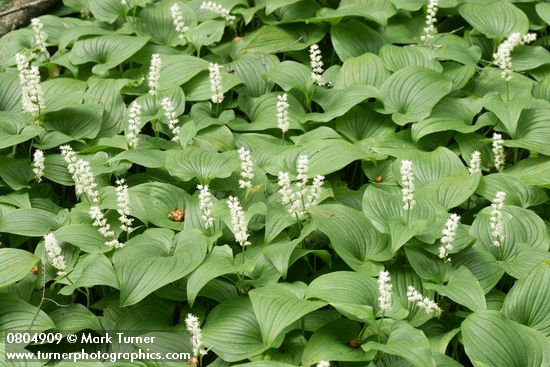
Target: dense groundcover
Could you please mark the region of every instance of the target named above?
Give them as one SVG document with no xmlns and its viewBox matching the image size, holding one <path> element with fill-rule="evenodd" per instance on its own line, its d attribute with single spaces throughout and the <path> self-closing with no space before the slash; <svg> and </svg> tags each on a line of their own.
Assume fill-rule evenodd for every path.
<svg viewBox="0 0 550 367">
<path fill-rule="evenodd" d="M 550 239 L 548 230 L 550 173 L 550 63 L 549 42 L 550 4 L 543 1 L 419 0 L 226 0 L 220 1 L 64 0 L 62 8 L 0 38 L 0 337 L 11 329 L 99 335 L 118 331 L 157 336 L 165 351 L 190 352 L 192 364 L 204 366 L 448 366 L 531 367 L 550 366 Z M 118 362 L 120 366 L 173 366 L 189 362 Z M 105 351 L 136 350 L 143 344 L 104 344 Z M 64 341 L 39 347 L 49 351 L 72 350 Z M 4 362 L 0 364 L 38 366 L 47 362 Z M 9 347 L 0 342 L 0 356 Z M 96 361 L 94 366 L 114 364 Z"/>
</svg>

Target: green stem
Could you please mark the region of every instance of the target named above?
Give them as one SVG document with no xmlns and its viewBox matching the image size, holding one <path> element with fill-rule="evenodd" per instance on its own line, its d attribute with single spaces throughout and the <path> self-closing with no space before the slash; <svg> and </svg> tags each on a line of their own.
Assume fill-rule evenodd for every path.
<svg viewBox="0 0 550 367">
<path fill-rule="evenodd" d="M 383 311 L 381 317 L 380 321 L 377 328 L 377 342 L 380 343 L 380 333 L 382 324 L 384 319 L 385 313 L 385 311 Z"/>
</svg>

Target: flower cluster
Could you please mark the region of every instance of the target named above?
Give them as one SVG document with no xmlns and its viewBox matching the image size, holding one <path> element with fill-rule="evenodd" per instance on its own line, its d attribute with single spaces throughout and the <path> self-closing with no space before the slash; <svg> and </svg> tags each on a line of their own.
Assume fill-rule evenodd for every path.
<svg viewBox="0 0 550 367">
<path fill-rule="evenodd" d="M 323 67 L 324 65 L 322 58 L 321 52 L 319 46 L 316 44 L 311 45 L 309 50 L 310 56 L 310 63 L 312 70 L 311 77 L 316 85 L 322 86 L 326 85 L 326 81 L 324 79 L 322 75 L 324 71 Z"/>
<path fill-rule="evenodd" d="M 445 259 L 448 255 L 448 253 L 454 249 L 453 243 L 456 236 L 456 233 L 458 226 L 461 217 L 453 212 L 449 217 L 442 232 L 441 245 L 439 249 L 439 258 Z"/>
<path fill-rule="evenodd" d="M 379 304 L 379 308 L 384 312 L 390 310 L 392 307 L 392 289 L 391 278 L 389 272 L 385 271 L 380 271 L 378 280 L 379 292 L 379 296 L 378 300 Z"/>
<path fill-rule="evenodd" d="M 48 54 L 46 43 L 47 35 L 43 30 L 43 25 L 40 19 L 38 18 L 35 18 L 31 19 L 31 26 L 34 32 L 34 38 L 35 40 L 34 45 L 36 49 L 45 54 Z"/>
<path fill-rule="evenodd" d="M 172 141 L 177 141 L 179 138 L 180 126 L 178 126 L 179 121 L 175 112 L 175 109 L 169 97 L 166 97 L 161 100 L 161 106 L 164 111 L 164 115 L 167 119 L 168 125 L 173 135 Z"/>
<path fill-rule="evenodd" d="M 138 102 L 134 101 L 130 106 L 128 117 L 128 127 L 126 133 L 126 138 L 130 147 L 135 149 L 139 144 L 139 138 L 138 136 L 140 132 L 141 119 L 142 111 L 142 106 Z"/>
<path fill-rule="evenodd" d="M 279 192 L 281 195 L 281 201 L 283 205 L 290 204 L 289 214 L 298 218 L 305 216 L 305 211 L 315 206 L 319 202 L 325 177 L 321 175 L 317 175 L 314 179 L 312 185 L 308 188 L 308 181 L 309 159 L 307 155 L 302 155 L 298 157 L 296 169 L 297 173 L 297 182 L 295 183 L 296 189 L 294 190 L 291 185 L 290 176 L 288 172 L 279 172 L 278 177 Z"/>
<path fill-rule="evenodd" d="M 67 164 L 67 168 L 75 183 L 75 190 L 77 194 L 86 194 L 92 205 L 90 209 L 89 214 L 93 222 L 93 226 L 97 227 L 100 234 L 108 240 L 104 243 L 109 247 L 120 248 L 125 246 L 115 238 L 115 234 L 104 215 L 99 207 L 99 194 L 89 162 L 83 159 L 78 158 L 72 148 L 68 145 L 64 145 L 60 147 L 62 156 Z"/>
<path fill-rule="evenodd" d="M 224 7 L 220 4 L 216 2 L 212 1 L 205 1 L 201 3 L 200 8 L 202 10 L 207 10 L 217 14 L 219 16 L 224 18 L 229 24 L 233 24 L 236 19 L 236 17 L 235 16 L 230 14 L 230 10 Z"/>
<path fill-rule="evenodd" d="M 437 317 L 441 316 L 442 312 L 441 308 L 433 301 L 426 297 L 425 297 L 412 286 L 409 285 L 408 288 L 407 295 L 408 301 L 416 304 L 416 306 L 422 309 L 428 314 L 434 313 Z"/>
<path fill-rule="evenodd" d="M 437 33 L 437 28 L 436 30 L 435 24 L 437 20 L 436 18 L 438 7 L 439 0 L 429 0 L 425 22 L 425 26 L 423 30 L 424 34 L 421 36 L 421 40 L 426 43 L 433 39 L 435 34 Z"/>
<path fill-rule="evenodd" d="M 252 187 L 252 180 L 254 177 L 254 165 L 252 160 L 250 151 L 243 147 L 241 147 L 238 152 L 241 164 L 241 170 L 240 174 L 241 178 L 239 181 L 239 188 L 248 188 Z"/>
<path fill-rule="evenodd" d="M 468 169 L 469 175 L 472 176 L 478 173 L 481 173 L 481 153 L 477 150 L 472 153 Z"/>
<path fill-rule="evenodd" d="M 207 229 L 213 226 L 214 220 L 212 215 L 213 205 L 212 196 L 209 190 L 209 185 L 198 185 L 197 188 L 199 190 L 199 207 L 201 211 L 201 216 L 203 223 L 204 227 Z"/>
<path fill-rule="evenodd" d="M 223 92 L 222 81 L 220 70 L 220 65 L 216 63 L 210 63 L 209 68 L 209 74 L 211 91 L 212 95 L 211 94 L 211 99 L 213 103 L 221 103 L 224 98 Z"/>
<path fill-rule="evenodd" d="M 330 367 L 330 362 L 326 360 L 321 360 L 323 361 L 318 362 L 316 366 L 317 367 Z"/>
<path fill-rule="evenodd" d="M 289 106 L 287 93 L 277 96 L 277 125 L 284 135 L 289 129 L 289 119 L 288 112 Z"/>
<path fill-rule="evenodd" d="M 408 160 L 402 160 L 401 163 L 400 169 L 402 185 L 402 197 L 403 209 L 407 211 L 413 209 L 416 203 L 414 195 L 414 177 L 412 168 L 413 166 L 412 162 Z"/>
<path fill-rule="evenodd" d="M 494 155 L 494 165 L 498 172 L 503 170 L 505 166 L 505 153 L 503 145 L 504 141 L 501 134 L 494 133 L 492 139 L 492 151 Z"/>
<path fill-rule="evenodd" d="M 66 265 L 59 242 L 58 242 L 53 233 L 50 232 L 44 236 L 44 246 L 48 260 L 52 265 L 52 266 L 58 270 L 57 275 L 62 276 L 66 274 L 63 270 L 66 270 Z"/>
<path fill-rule="evenodd" d="M 160 74 L 162 62 L 159 54 L 156 53 L 152 55 L 148 78 L 149 94 L 153 95 L 157 95 L 160 87 L 159 81 L 160 79 Z"/>
<path fill-rule="evenodd" d="M 40 77 L 39 68 L 36 66 L 30 66 L 26 57 L 22 53 L 17 53 L 15 56 L 21 87 L 21 98 L 23 111 L 30 113 L 36 118 L 40 113 L 40 111 L 45 109 L 45 105 L 44 94 L 40 82 Z"/>
<path fill-rule="evenodd" d="M 184 39 L 185 37 L 185 33 L 189 31 L 189 28 L 185 25 L 181 11 L 180 6 L 176 3 L 174 3 L 171 8 L 171 14 L 173 22 L 175 29 L 178 34 L 178 38 L 180 39 Z"/>
<path fill-rule="evenodd" d="M 33 173 L 34 173 L 37 180 L 37 182 L 41 182 L 44 175 L 45 166 L 44 165 L 45 161 L 45 157 L 43 151 L 38 149 L 34 152 L 33 157 Z"/>
<path fill-rule="evenodd" d="M 227 204 L 229 208 L 232 225 L 232 229 L 236 240 L 242 247 L 247 246 L 251 244 L 248 240 L 249 235 L 247 225 L 245 218 L 244 212 L 237 197 L 230 196 L 227 201 Z"/>
<path fill-rule="evenodd" d="M 492 245 L 496 247 L 500 247 L 504 240 L 504 233 L 502 219 L 502 210 L 504 202 L 506 197 L 506 193 L 502 191 L 496 192 L 496 194 L 491 206 L 490 226 L 492 239 Z"/>
<path fill-rule="evenodd" d="M 121 229 L 129 233 L 133 232 L 132 224 L 134 219 L 129 217 L 131 215 L 130 206 L 130 199 L 128 190 L 128 186 L 125 182 L 125 180 L 121 178 L 116 181 L 117 187 L 116 186 L 117 207 L 117 211 L 119 215 L 119 220 L 121 224 Z"/>
<path fill-rule="evenodd" d="M 188 313 L 185 320 L 187 330 L 191 335 L 191 339 L 194 357 L 198 358 L 200 354 L 202 356 L 207 354 L 207 349 L 203 347 L 202 336 L 202 331 L 200 327 L 200 323 L 198 318 L 194 314 Z"/>
<path fill-rule="evenodd" d="M 512 60 L 511 54 L 515 47 L 521 45 L 528 44 L 536 40 L 536 33 L 529 33 L 522 36 L 519 32 L 514 32 L 502 43 L 499 46 L 496 53 L 493 54 L 494 62 L 498 67 L 502 69 L 501 76 L 505 81 L 511 80 L 512 75 L 513 71 Z"/>
</svg>

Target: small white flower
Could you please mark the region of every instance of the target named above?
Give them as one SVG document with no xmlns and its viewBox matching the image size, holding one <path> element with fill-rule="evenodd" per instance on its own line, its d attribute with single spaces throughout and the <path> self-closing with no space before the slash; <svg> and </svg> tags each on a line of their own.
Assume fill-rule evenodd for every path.
<svg viewBox="0 0 550 367">
<path fill-rule="evenodd" d="M 34 45 L 39 51 L 43 53 L 48 54 L 46 43 L 47 35 L 43 30 L 43 25 L 40 19 L 38 18 L 35 18 L 31 19 L 31 25 L 34 32 L 34 37 L 35 41 Z"/>
<path fill-rule="evenodd" d="M 191 339 L 194 357 L 197 358 L 201 355 L 207 355 L 207 349 L 203 347 L 202 336 L 202 331 L 200 327 L 200 323 L 198 318 L 194 314 L 188 313 L 185 320 L 187 330 L 191 335 Z"/>
<path fill-rule="evenodd" d="M 168 125 L 171 130 L 172 134 L 174 135 L 172 139 L 173 141 L 177 141 L 179 138 L 179 134 L 180 130 L 179 121 L 175 112 L 175 109 L 169 97 L 166 97 L 161 100 L 161 106 L 164 111 L 164 115 L 167 119 Z"/>
<path fill-rule="evenodd" d="M 124 244 L 119 242 L 115 237 L 115 234 L 100 208 L 96 205 L 92 205 L 90 209 L 89 214 L 93 221 L 93 226 L 98 227 L 98 231 L 101 235 L 107 239 L 112 238 L 104 243 L 109 247 L 116 248 L 120 248 L 124 247 Z"/>
<path fill-rule="evenodd" d="M 300 155 L 298 158 L 296 167 L 297 175 L 297 179 L 301 181 L 297 184 L 304 187 L 307 185 L 308 179 L 309 161 L 309 157 L 306 155 Z"/>
<path fill-rule="evenodd" d="M 117 186 L 115 190 L 116 190 L 117 203 L 117 211 L 119 214 L 119 220 L 121 224 L 120 228 L 124 231 L 131 233 L 133 230 L 132 226 L 133 218 L 130 218 L 131 213 L 130 208 L 130 199 L 128 190 L 128 186 L 122 178 L 116 181 Z"/>
<path fill-rule="evenodd" d="M 201 211 L 201 216 L 205 229 L 212 227 L 214 223 L 214 219 L 212 215 L 213 205 L 212 196 L 209 190 L 209 185 L 198 185 L 196 189 L 199 189 L 199 207 Z"/>
<path fill-rule="evenodd" d="M 416 203 L 414 195 L 414 177 L 412 168 L 413 166 L 412 162 L 408 160 L 402 160 L 401 163 L 400 169 L 402 184 L 402 194 L 403 210 L 409 210 L 413 209 Z"/>
<path fill-rule="evenodd" d="M 212 1 L 205 1 L 201 3 L 200 8 L 202 10 L 207 10 L 217 14 L 219 16 L 224 18 L 229 24 L 233 24 L 236 19 L 236 17 L 230 14 L 230 10 L 224 7 L 220 4 L 216 2 Z"/>
<path fill-rule="evenodd" d="M 529 33 L 523 36 L 518 32 L 513 32 L 508 38 L 508 39 L 501 43 L 498 48 L 496 53 L 493 54 L 494 62 L 498 67 L 502 69 L 501 78 L 507 81 L 511 80 L 512 75 L 513 71 L 512 59 L 511 54 L 515 47 L 521 45 L 528 44 L 536 40 L 536 33 Z"/>
<path fill-rule="evenodd" d="M 429 0 L 427 10 L 426 18 L 425 22 L 425 26 L 423 30 L 424 34 L 421 36 L 421 40 L 425 43 L 429 41 L 434 38 L 434 36 L 437 32 L 435 25 L 436 21 L 437 21 L 436 17 L 438 9 L 439 0 Z"/>
<path fill-rule="evenodd" d="M 326 360 L 321 360 L 323 361 L 318 362 L 316 366 L 317 367 L 330 367 L 330 362 Z"/>
<path fill-rule="evenodd" d="M 31 113 L 36 120 L 41 111 L 45 109 L 45 105 L 44 94 L 40 82 L 40 77 L 39 68 L 35 66 L 30 67 L 27 59 L 23 54 L 17 53 L 15 56 L 21 87 L 21 93 L 22 109 L 24 112 Z"/>
<path fill-rule="evenodd" d="M 284 135 L 289 129 L 289 119 L 288 112 L 289 106 L 287 93 L 277 96 L 277 117 L 278 127 Z"/>
<path fill-rule="evenodd" d="M 241 178 L 239 181 L 239 188 L 248 188 L 252 187 L 252 182 L 251 182 L 254 177 L 254 165 L 252 160 L 250 151 L 243 147 L 241 147 L 238 152 L 241 164 L 241 173 L 240 171 Z"/>
<path fill-rule="evenodd" d="M 230 196 L 227 201 L 228 208 L 229 207 L 232 225 L 232 230 L 234 234 L 236 240 L 242 247 L 247 246 L 251 244 L 248 240 L 249 235 L 245 218 L 245 214 L 243 210 L 237 197 Z"/>
<path fill-rule="evenodd" d="M 379 304 L 379 308 L 384 312 L 390 310 L 392 307 L 392 289 L 391 278 L 389 272 L 385 271 L 380 271 L 378 280 L 379 292 L 379 299 L 378 297 Z"/>
<path fill-rule="evenodd" d="M 503 243 L 504 239 L 504 232 L 502 220 L 502 210 L 504 201 L 506 197 L 506 193 L 502 191 L 498 191 L 491 205 L 490 227 L 491 231 L 492 241 L 492 245 L 496 247 L 500 247 Z"/>
<path fill-rule="evenodd" d="M 469 175 L 472 176 L 478 173 L 481 173 L 481 153 L 477 150 L 472 153 L 468 169 Z"/>
<path fill-rule="evenodd" d="M 33 157 L 33 173 L 34 173 L 37 180 L 37 182 L 41 182 L 44 175 L 45 166 L 44 165 L 45 161 L 45 157 L 43 151 L 38 149 L 34 152 Z"/>
<path fill-rule="evenodd" d="M 442 312 L 441 308 L 435 302 L 424 296 L 420 293 L 412 286 L 408 286 L 407 297 L 409 302 L 416 303 L 416 306 L 423 309 L 428 314 L 434 314 L 438 317 L 441 316 Z"/>
<path fill-rule="evenodd" d="M 220 71 L 220 66 L 216 63 L 210 63 L 209 68 L 209 74 L 211 90 L 212 96 L 211 94 L 211 99 L 213 103 L 221 103 L 224 99 L 222 83 L 222 79 Z"/>
<path fill-rule="evenodd" d="M 281 200 L 283 205 L 290 203 L 291 199 L 292 191 L 290 177 L 288 172 L 282 172 L 282 171 L 278 173 L 278 184 L 280 188 L 279 192 L 281 193 Z"/>
<path fill-rule="evenodd" d="M 185 32 L 189 32 L 189 28 L 185 25 L 181 11 L 180 6 L 176 3 L 174 3 L 171 8 L 171 14 L 173 22 L 175 29 L 178 34 L 178 38 L 180 39 L 184 39 L 185 37 Z"/>
<path fill-rule="evenodd" d="M 310 188 L 308 195 L 306 196 L 305 203 L 305 207 L 306 209 L 310 209 L 316 205 L 317 205 L 320 199 L 321 194 L 322 190 L 322 186 L 324 182 L 325 177 L 321 175 L 317 175 L 313 180 L 313 182 Z"/>
<path fill-rule="evenodd" d="M 501 134 L 494 133 L 492 139 L 492 151 L 494 155 L 494 165 L 498 172 L 503 170 L 505 166 L 505 153 L 503 145 L 504 141 Z"/>
<path fill-rule="evenodd" d="M 57 274 L 62 277 L 66 273 L 62 271 L 66 269 L 66 265 L 59 242 L 58 242 L 53 233 L 50 232 L 44 236 L 44 246 L 48 260 L 55 269 L 59 270 Z"/>
<path fill-rule="evenodd" d="M 326 85 L 326 81 L 324 79 L 322 75 L 324 71 L 323 67 L 324 65 L 322 58 L 321 52 L 317 44 L 311 45 L 309 50 L 310 56 L 310 63 L 312 70 L 311 77 L 316 84 L 320 86 Z"/>
<path fill-rule="evenodd" d="M 128 4 L 127 0 L 120 0 L 120 1 L 123 6 L 127 6 Z"/>
<path fill-rule="evenodd" d="M 441 245 L 439 249 L 439 257 L 443 259 L 447 257 L 449 252 L 454 249 L 453 243 L 456 236 L 456 233 L 460 219 L 460 216 L 452 212 L 449 217 L 442 232 Z"/>
<path fill-rule="evenodd" d="M 126 133 L 126 139 L 130 148 L 136 148 L 139 144 L 139 137 L 141 121 L 142 110 L 142 106 L 138 103 L 134 101 L 130 106 L 128 117 L 128 127 Z"/>
<path fill-rule="evenodd" d="M 149 94 L 153 95 L 157 95 L 160 87 L 159 81 L 160 79 L 160 74 L 162 62 L 159 54 L 156 53 L 152 55 L 148 78 Z"/>
<path fill-rule="evenodd" d="M 71 175 L 75 184 L 75 190 L 77 195 L 85 194 L 92 203 L 99 203 L 99 193 L 94 179 L 94 175 L 91 169 L 89 162 L 83 159 L 78 159 L 76 154 L 69 145 L 60 146 L 61 153 L 67 165 L 67 170 Z"/>
</svg>

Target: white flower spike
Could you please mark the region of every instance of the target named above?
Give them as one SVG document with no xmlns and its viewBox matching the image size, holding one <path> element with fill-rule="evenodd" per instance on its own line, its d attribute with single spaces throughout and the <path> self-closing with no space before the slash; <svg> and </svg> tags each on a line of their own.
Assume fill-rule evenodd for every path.
<svg viewBox="0 0 550 367">
<path fill-rule="evenodd" d="M 41 52 L 45 54 L 48 54 L 47 47 L 46 43 L 47 35 L 43 30 L 43 25 L 40 19 L 38 18 L 34 18 L 32 19 L 31 20 L 31 25 L 34 32 L 34 37 L 35 41 L 34 46 Z"/>
<path fill-rule="evenodd" d="M 128 186 L 123 178 L 116 180 L 117 187 L 115 188 L 117 200 L 117 211 L 119 215 L 120 227 L 123 231 L 130 233 L 133 231 L 132 224 L 134 219 L 130 217 L 131 213 L 130 208 L 130 198 L 128 188 Z"/>
<path fill-rule="evenodd" d="M 243 247 L 247 246 L 251 244 L 248 240 L 249 235 L 245 218 L 245 214 L 243 210 L 237 197 L 230 196 L 227 201 L 228 208 L 229 207 L 232 225 L 232 228 L 236 241 Z"/>
<path fill-rule="evenodd" d="M 130 148 L 134 149 L 138 147 L 139 143 L 139 138 L 138 136 L 140 132 L 141 119 L 142 111 L 142 106 L 138 102 L 134 101 L 130 106 L 128 117 L 128 127 L 126 131 L 126 139 Z"/>
<path fill-rule="evenodd" d="M 241 178 L 239 181 L 239 188 L 248 188 L 252 187 L 252 180 L 254 177 L 254 165 L 252 160 L 250 151 L 243 147 L 241 147 L 238 152 L 241 164 L 241 173 L 240 171 Z"/>
<path fill-rule="evenodd" d="M 536 40 L 536 33 L 528 33 L 522 36 L 519 32 L 514 32 L 502 43 L 499 46 L 496 53 L 493 54 L 494 62 L 502 71 L 501 74 L 501 78 L 507 81 L 511 80 L 512 75 L 513 71 L 512 59 L 511 54 L 515 47 L 522 45 L 528 44 Z"/>
<path fill-rule="evenodd" d="M 481 173 L 481 153 L 477 150 L 472 153 L 468 169 L 469 175 L 472 176 L 478 173 Z"/>
<path fill-rule="evenodd" d="M 169 97 L 166 97 L 161 100 L 161 106 L 164 110 L 164 114 L 168 123 L 168 125 L 173 135 L 172 141 L 176 141 L 179 140 L 179 134 L 180 130 L 179 121 L 175 112 L 175 109 Z"/>
<path fill-rule="evenodd" d="M 321 52 L 319 47 L 317 44 L 313 44 L 309 49 L 310 57 L 310 63 L 312 70 L 311 77 L 316 85 L 322 86 L 326 85 L 326 81 L 324 79 L 322 75 L 324 71 L 323 67 L 324 65 L 322 58 Z"/>
<path fill-rule="evenodd" d="M 502 191 L 496 192 L 496 194 L 491 206 L 490 226 L 492 239 L 492 245 L 496 247 L 500 247 L 503 243 L 504 239 L 504 232 L 502 220 L 502 210 L 504 202 L 506 198 L 506 193 Z"/>
<path fill-rule="evenodd" d="M 66 265 L 59 242 L 55 237 L 53 233 L 50 232 L 44 236 L 44 246 L 48 260 L 54 268 L 58 269 L 57 275 L 62 276 L 66 274 L 64 271 L 66 269 Z"/>
<path fill-rule="evenodd" d="M 494 165 L 496 169 L 500 172 L 504 170 L 505 164 L 505 153 L 503 145 L 504 141 L 501 134 L 494 133 L 492 139 L 492 151 L 494 155 Z"/>
<path fill-rule="evenodd" d="M 44 165 L 45 161 L 45 157 L 43 151 L 38 149 L 34 152 L 33 157 L 33 173 L 34 173 L 37 180 L 37 182 L 41 182 L 44 175 L 45 166 Z"/>
<path fill-rule="evenodd" d="M 423 30 L 424 34 L 421 36 L 421 40 L 426 44 L 427 43 L 434 38 L 434 36 L 437 32 L 435 25 L 436 21 L 437 21 L 436 17 L 438 9 L 439 0 L 429 0 L 427 10 L 426 18 L 425 22 L 425 26 Z"/>
<path fill-rule="evenodd" d="M 289 106 L 287 93 L 277 96 L 277 125 L 284 135 L 289 129 L 289 117 L 288 112 Z"/>
<path fill-rule="evenodd" d="M 409 285 L 408 288 L 407 295 L 408 301 L 416 304 L 416 306 L 422 309 L 428 314 L 435 314 L 435 316 L 440 317 L 442 313 L 441 308 L 433 301 L 426 297 L 425 297 L 412 286 Z"/>
<path fill-rule="evenodd" d="M 171 8 L 171 14 L 173 22 L 175 29 L 178 34 L 178 38 L 180 39 L 184 39 L 185 37 L 185 33 L 189 31 L 189 28 L 185 25 L 180 7 L 177 3 L 174 3 Z"/>
<path fill-rule="evenodd" d="M 205 1 L 201 3 L 200 8 L 201 10 L 205 10 L 210 11 L 225 19 L 229 24 L 233 24 L 236 19 L 236 17 L 235 16 L 230 14 L 230 10 L 224 7 L 220 4 L 216 2 L 212 1 Z"/>
<path fill-rule="evenodd" d="M 148 78 L 149 94 L 153 95 L 157 95 L 160 87 L 159 81 L 160 79 L 160 74 L 162 62 L 159 54 L 156 53 L 152 55 Z"/>
<path fill-rule="evenodd" d="M 383 312 L 388 311 L 392 308 L 392 289 L 391 278 L 389 272 L 385 271 L 381 271 L 378 278 L 379 294 L 378 303 L 379 301 L 379 307 Z"/>
<path fill-rule="evenodd" d="M 224 99 L 222 83 L 222 79 L 220 70 L 220 66 L 216 63 L 210 63 L 209 68 L 209 74 L 211 90 L 211 101 L 214 103 L 221 103 Z"/>
<path fill-rule="evenodd" d="M 193 354 L 195 358 L 202 356 L 207 354 L 207 349 L 203 347 L 202 336 L 202 331 L 200 327 L 200 323 L 198 317 L 190 313 L 188 313 L 185 320 L 187 330 L 191 335 L 191 341 L 193 350 Z"/>
<path fill-rule="evenodd" d="M 412 162 L 408 160 L 402 160 L 400 168 L 402 184 L 402 201 L 404 210 L 409 211 L 413 209 L 416 203 L 414 195 L 414 175 L 412 170 L 413 166 Z"/>
<path fill-rule="evenodd" d="M 17 53 L 15 56 L 21 87 L 21 95 L 22 109 L 24 112 L 31 113 L 36 121 L 41 111 L 45 109 L 45 105 L 44 94 L 40 82 L 40 77 L 39 68 L 36 66 L 29 66 L 29 63 L 27 59 L 23 54 Z"/>
<path fill-rule="evenodd" d="M 198 185 L 197 188 L 199 190 L 199 207 L 201 211 L 201 216 L 205 229 L 212 227 L 214 223 L 214 219 L 212 215 L 213 205 L 212 196 L 209 190 L 209 185 Z"/>
<path fill-rule="evenodd" d="M 461 219 L 459 215 L 452 213 L 449 217 L 442 232 L 441 244 L 439 250 L 439 257 L 444 259 L 448 256 L 449 252 L 454 249 L 453 243 L 456 236 L 456 233 L 460 219 Z"/>
</svg>

